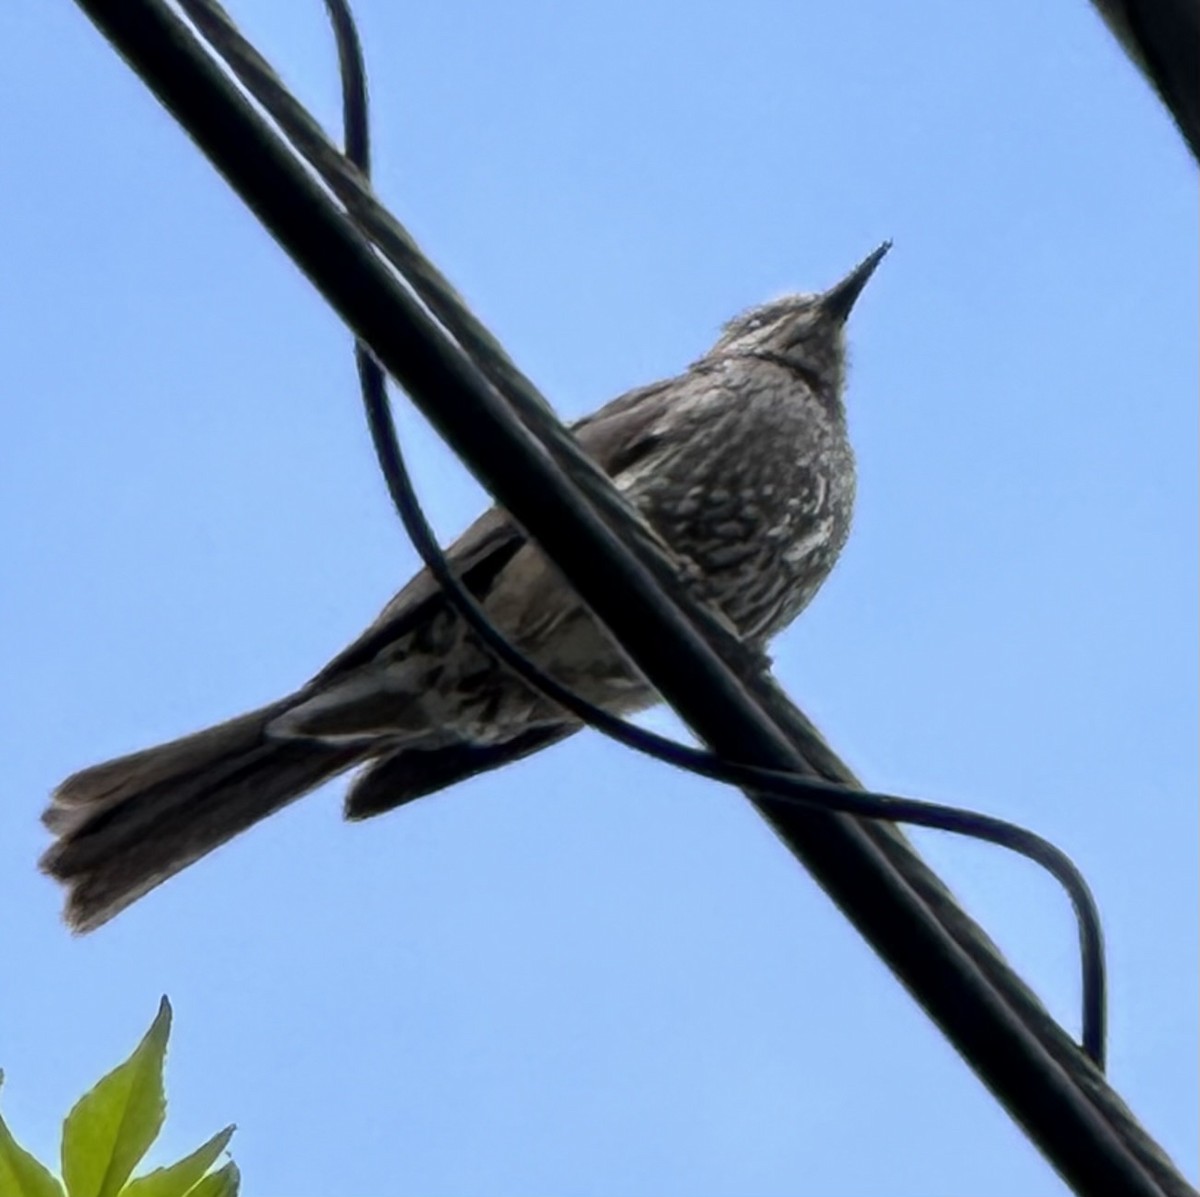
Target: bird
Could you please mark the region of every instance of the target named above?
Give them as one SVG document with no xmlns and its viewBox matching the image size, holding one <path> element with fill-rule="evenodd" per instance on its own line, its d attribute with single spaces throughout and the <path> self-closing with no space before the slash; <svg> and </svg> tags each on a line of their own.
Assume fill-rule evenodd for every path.
<svg viewBox="0 0 1200 1197">
<path fill-rule="evenodd" d="M 497 661 L 424 570 L 415 575 L 362 634 L 298 690 L 275 702 L 193 734 L 84 769 L 61 782 L 42 818 L 55 839 L 40 860 L 41 869 L 66 887 L 64 919 L 74 932 L 92 931 L 164 881 L 240 833 L 341 773 L 357 769 L 343 803 L 347 820 L 364 820 L 547 747 L 579 730 L 580 723 Z M 705 594 L 751 648 L 760 650 L 805 608 L 831 571 L 849 535 L 857 474 L 844 405 L 847 317 L 891 243 L 885 242 L 830 289 L 787 295 L 730 319 L 711 348 L 676 377 L 631 390 L 570 426 L 577 441 L 705 588 Z M 593 703 L 621 716 L 636 713 L 660 700 L 652 688 L 521 527 L 498 505 L 485 512 L 446 550 L 448 559 L 495 626 L 542 669 Z"/>
</svg>

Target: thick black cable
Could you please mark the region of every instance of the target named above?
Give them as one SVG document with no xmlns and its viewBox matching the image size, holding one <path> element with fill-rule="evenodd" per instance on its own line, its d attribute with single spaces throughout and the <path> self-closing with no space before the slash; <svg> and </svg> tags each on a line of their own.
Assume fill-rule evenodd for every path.
<svg viewBox="0 0 1200 1197">
<path fill-rule="evenodd" d="M 852 772 L 776 685 L 697 601 L 609 481 L 584 457 L 583 479 L 565 474 L 557 449 L 576 445 L 544 405 L 518 420 L 513 407 L 420 308 L 381 259 L 389 254 L 338 211 L 310 172 L 325 178 L 326 163 L 305 162 L 279 138 L 162 0 L 76 0 L 359 338 L 363 340 L 478 477 L 546 549 L 643 671 L 705 742 L 736 758 L 857 784 Z M 937 1024 L 1075 1191 L 1105 1197 L 1197 1194 L 1086 1057 L 1072 1043 L 894 825 L 759 801 L 752 789 L 746 795 Z M 335 192 L 354 192 L 359 173 L 347 164 Z M 381 208 L 368 194 L 351 195 L 355 210 Z"/>
<path fill-rule="evenodd" d="M 181 4 L 239 80 L 277 121 L 282 131 L 347 208 L 350 216 L 403 276 L 481 370 L 501 392 L 530 431 L 542 439 L 549 435 L 546 448 L 568 472 L 580 464 L 577 443 L 544 424 L 545 403 L 488 330 L 474 317 L 446 279 L 422 253 L 399 223 L 366 189 L 365 176 L 328 142 L 323 130 L 281 83 L 262 56 L 245 40 L 215 0 L 180 0 Z M 784 707 L 793 734 L 802 737 L 802 748 L 819 777 L 852 793 L 863 793 L 861 786 L 793 707 Z M 352 79 L 362 79 L 361 55 L 357 53 L 357 39 L 349 13 L 330 10 L 334 20 L 348 36 L 339 41 L 339 56 L 346 67 L 342 92 L 348 103 L 363 104 L 366 89 L 356 90 Z M 1100 1013 L 1083 1017 L 1084 1043 L 1103 1043 L 1103 955 L 1086 947 L 1082 950 L 1102 965 L 1098 974 L 1084 962 L 1085 977 L 1099 977 L 1099 984 L 1084 983 L 1083 990 L 1085 1009 Z M 936 902 L 946 918 L 954 915 L 931 876 L 921 883 L 935 886 L 926 896 Z M 606 496 L 592 488 L 588 497 L 605 507 Z M 350 135 L 360 137 L 365 121 L 353 122 Z M 571 475 L 583 490 L 588 479 L 576 470 Z M 651 735 L 625 723 L 630 735 Z M 986 955 L 977 959 L 989 969 L 992 963 Z M 790 833 L 776 827 L 790 842 Z M 1098 936 L 1084 942 L 1099 943 Z"/>
<path fill-rule="evenodd" d="M 587 701 L 538 667 L 500 631 L 452 568 L 425 516 L 408 471 L 388 401 L 385 372 L 362 343 L 356 341 L 355 354 L 364 405 L 375 452 L 394 505 L 414 547 L 454 607 L 496 657 L 528 684 L 584 723 L 629 748 L 667 764 L 715 781 L 753 789 L 765 798 L 967 836 L 1014 851 L 1044 868 L 1065 889 L 1076 917 L 1081 955 L 1081 1047 L 1103 1072 L 1105 1066 L 1107 1013 L 1105 952 L 1099 911 L 1085 879 L 1066 853 L 1036 833 L 1002 819 L 948 805 L 881 794 L 795 774 L 741 765 L 643 729 Z M 344 0 L 325 0 L 337 43 L 343 95 L 343 134 L 346 156 L 367 178 L 370 174 L 370 138 L 365 66 L 354 20 Z"/>
</svg>

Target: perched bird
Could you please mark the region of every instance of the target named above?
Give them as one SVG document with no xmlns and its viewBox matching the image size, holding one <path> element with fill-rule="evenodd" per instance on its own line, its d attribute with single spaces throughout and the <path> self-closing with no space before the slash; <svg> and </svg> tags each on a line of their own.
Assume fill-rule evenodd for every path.
<svg viewBox="0 0 1200 1197">
<path fill-rule="evenodd" d="M 42 818 L 57 837 L 40 864 L 68 887 L 65 919 L 78 932 L 93 929 L 188 864 L 337 774 L 364 765 L 345 797 L 347 819 L 366 818 L 533 752 L 578 730 L 579 724 L 496 662 L 423 570 L 391 601 L 365 633 L 300 689 L 273 704 L 192 735 L 83 770 L 61 784 Z M 705 580 L 706 591 L 749 644 L 761 647 L 804 608 L 830 572 L 848 535 L 855 491 L 855 469 L 843 408 L 846 318 L 889 245 L 885 243 L 829 291 L 779 298 L 729 321 L 715 345 L 680 376 L 629 392 L 573 425 L 578 441 L 666 541 Z M 618 714 L 651 706 L 657 696 L 539 550 L 502 509 L 492 508 L 449 549 L 448 557 L 495 624 L 541 667 L 588 699 Z"/>
</svg>

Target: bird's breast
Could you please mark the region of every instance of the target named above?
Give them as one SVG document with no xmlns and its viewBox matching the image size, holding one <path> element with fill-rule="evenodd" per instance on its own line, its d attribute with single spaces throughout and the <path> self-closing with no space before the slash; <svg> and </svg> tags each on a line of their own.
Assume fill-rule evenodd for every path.
<svg viewBox="0 0 1200 1197">
<path fill-rule="evenodd" d="M 630 496 L 673 549 L 694 561 L 709 584 L 709 595 L 748 638 L 765 639 L 779 631 L 803 609 L 830 571 L 848 535 L 854 500 L 854 461 L 844 430 L 827 421 L 789 412 L 792 418 L 765 420 L 756 428 L 727 421 L 679 446 L 628 488 Z"/>
</svg>

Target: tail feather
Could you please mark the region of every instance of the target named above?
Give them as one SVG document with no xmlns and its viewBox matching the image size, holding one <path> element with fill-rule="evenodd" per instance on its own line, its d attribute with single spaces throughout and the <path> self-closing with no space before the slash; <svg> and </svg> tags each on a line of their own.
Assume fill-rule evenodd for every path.
<svg viewBox="0 0 1200 1197">
<path fill-rule="evenodd" d="M 463 741 L 426 746 L 409 744 L 377 759 L 354 779 L 345 799 L 345 818 L 354 821 L 367 819 L 481 773 L 500 767 L 562 740 L 578 729 L 578 724 L 551 724 L 531 727 L 506 740 L 484 744 Z"/>
<path fill-rule="evenodd" d="M 196 734 L 90 768 L 68 778 L 55 793 L 43 820 L 58 837 L 39 862 L 43 870 L 68 886 L 66 920 L 76 931 L 91 931 L 151 889 L 244 830 L 363 759 L 368 753 L 362 746 L 331 745 L 309 740 L 273 739 L 266 734 L 267 725 L 295 700 L 286 700 Z"/>
<path fill-rule="evenodd" d="M 445 732 L 386 751 L 378 739 L 359 743 L 279 735 L 281 719 L 302 697 L 298 695 L 195 734 L 91 767 L 71 776 L 58 787 L 42 820 L 57 838 L 40 860 L 42 870 L 67 886 L 65 919 L 76 932 L 93 930 L 158 885 L 235 836 L 341 772 L 375 758 L 353 783 L 344 805 L 347 819 L 362 820 L 526 756 L 573 734 L 576 724 L 551 724 L 532 727 L 494 743 L 446 742 Z"/>
</svg>

